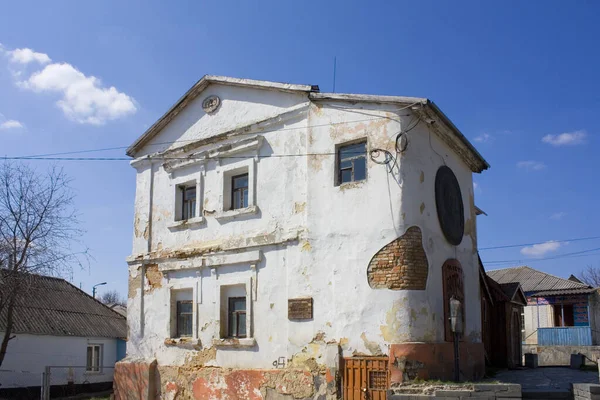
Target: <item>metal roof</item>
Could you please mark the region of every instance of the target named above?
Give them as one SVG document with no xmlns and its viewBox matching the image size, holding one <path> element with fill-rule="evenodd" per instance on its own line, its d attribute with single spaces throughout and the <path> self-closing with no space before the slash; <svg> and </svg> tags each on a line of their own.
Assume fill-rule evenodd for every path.
<svg viewBox="0 0 600 400">
<path fill-rule="evenodd" d="M 592 293 L 597 289 L 591 288 L 582 288 L 578 289 L 571 289 L 555 290 L 543 291 L 537 292 L 530 297 L 535 297 L 558 296 L 566 295 L 587 294 Z"/>
<path fill-rule="evenodd" d="M 524 292 L 528 293 L 544 291 L 570 290 L 577 289 L 591 289 L 591 287 L 585 284 L 554 276 L 531 268 L 527 266 L 516 267 L 503 269 L 486 271 L 489 276 L 500 284 L 507 283 L 516 282 L 520 283 Z"/>
<path fill-rule="evenodd" d="M 26 288 L 17 295 L 14 317 L 13 333 L 41 335 L 93 337 L 104 337 L 125 338 L 127 334 L 127 327 L 126 318 L 106 306 L 78 288 L 63 279 L 36 275 L 27 275 L 27 281 Z M 6 330 L 6 307 L 0 315 L 0 331 Z"/>
</svg>

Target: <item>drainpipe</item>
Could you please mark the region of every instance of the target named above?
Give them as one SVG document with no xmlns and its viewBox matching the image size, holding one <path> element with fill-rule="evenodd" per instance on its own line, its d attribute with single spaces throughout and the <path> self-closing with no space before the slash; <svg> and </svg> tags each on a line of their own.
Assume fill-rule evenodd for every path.
<svg viewBox="0 0 600 400">
<path fill-rule="evenodd" d="M 561 327 L 563 327 L 565 326 L 564 315 L 564 307 L 563 300 L 561 300 Z"/>
</svg>

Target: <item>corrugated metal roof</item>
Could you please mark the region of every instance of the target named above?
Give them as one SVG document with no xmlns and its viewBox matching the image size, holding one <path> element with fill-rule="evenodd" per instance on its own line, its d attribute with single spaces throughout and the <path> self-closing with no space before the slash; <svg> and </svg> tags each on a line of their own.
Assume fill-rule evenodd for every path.
<svg viewBox="0 0 600 400">
<path fill-rule="evenodd" d="M 557 277 L 531 268 L 527 266 L 516 267 L 497 270 L 485 271 L 489 276 L 500 284 L 505 283 L 517 282 L 521 283 L 522 289 L 526 293 L 555 290 L 577 289 L 592 288 L 588 285 Z"/>
<path fill-rule="evenodd" d="M 126 338 L 127 328 L 126 318 L 114 311 L 63 279 L 29 274 L 27 288 L 19 293 L 15 307 L 13 333 L 20 333 L 61 336 L 106 337 Z M 0 332 L 6 329 L 6 308 L 0 315 Z"/>
<path fill-rule="evenodd" d="M 533 297 L 556 296 L 568 295 L 581 294 L 587 294 L 592 293 L 597 289 L 589 288 L 581 288 L 579 289 L 554 290 L 537 292 L 531 296 Z"/>
</svg>

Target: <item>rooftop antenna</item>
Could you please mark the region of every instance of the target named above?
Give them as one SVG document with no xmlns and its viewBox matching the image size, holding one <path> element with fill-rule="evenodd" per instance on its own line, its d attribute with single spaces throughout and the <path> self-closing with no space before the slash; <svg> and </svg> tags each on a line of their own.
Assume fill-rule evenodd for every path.
<svg viewBox="0 0 600 400">
<path fill-rule="evenodd" d="M 335 93 L 336 79 L 336 56 L 334 56 L 334 60 L 333 75 L 333 93 Z"/>
</svg>

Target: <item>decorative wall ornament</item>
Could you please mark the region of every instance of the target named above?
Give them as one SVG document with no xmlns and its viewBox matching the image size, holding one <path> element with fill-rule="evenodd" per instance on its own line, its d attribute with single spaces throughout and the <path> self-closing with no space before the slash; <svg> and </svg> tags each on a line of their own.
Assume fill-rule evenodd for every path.
<svg viewBox="0 0 600 400">
<path fill-rule="evenodd" d="M 450 298 L 454 297 L 462 303 L 463 328 L 465 325 L 465 306 L 464 289 L 463 270 L 459 261 L 454 259 L 449 259 L 443 264 L 442 269 L 443 298 L 444 306 L 444 323 L 445 341 L 453 341 L 453 334 L 450 327 L 450 306 L 449 304 Z"/>
<path fill-rule="evenodd" d="M 203 110 L 207 113 L 212 113 L 216 111 L 219 107 L 221 105 L 221 101 L 219 97 L 215 95 L 211 95 L 203 100 L 202 105 Z"/>
<path fill-rule="evenodd" d="M 443 166 L 438 169 L 435 180 L 435 191 L 436 205 L 439 222 L 443 233 L 449 243 L 456 246 L 461 243 L 464 233 L 465 226 L 464 215 L 464 207 L 460 187 L 457 179 L 451 168 Z"/>
</svg>

